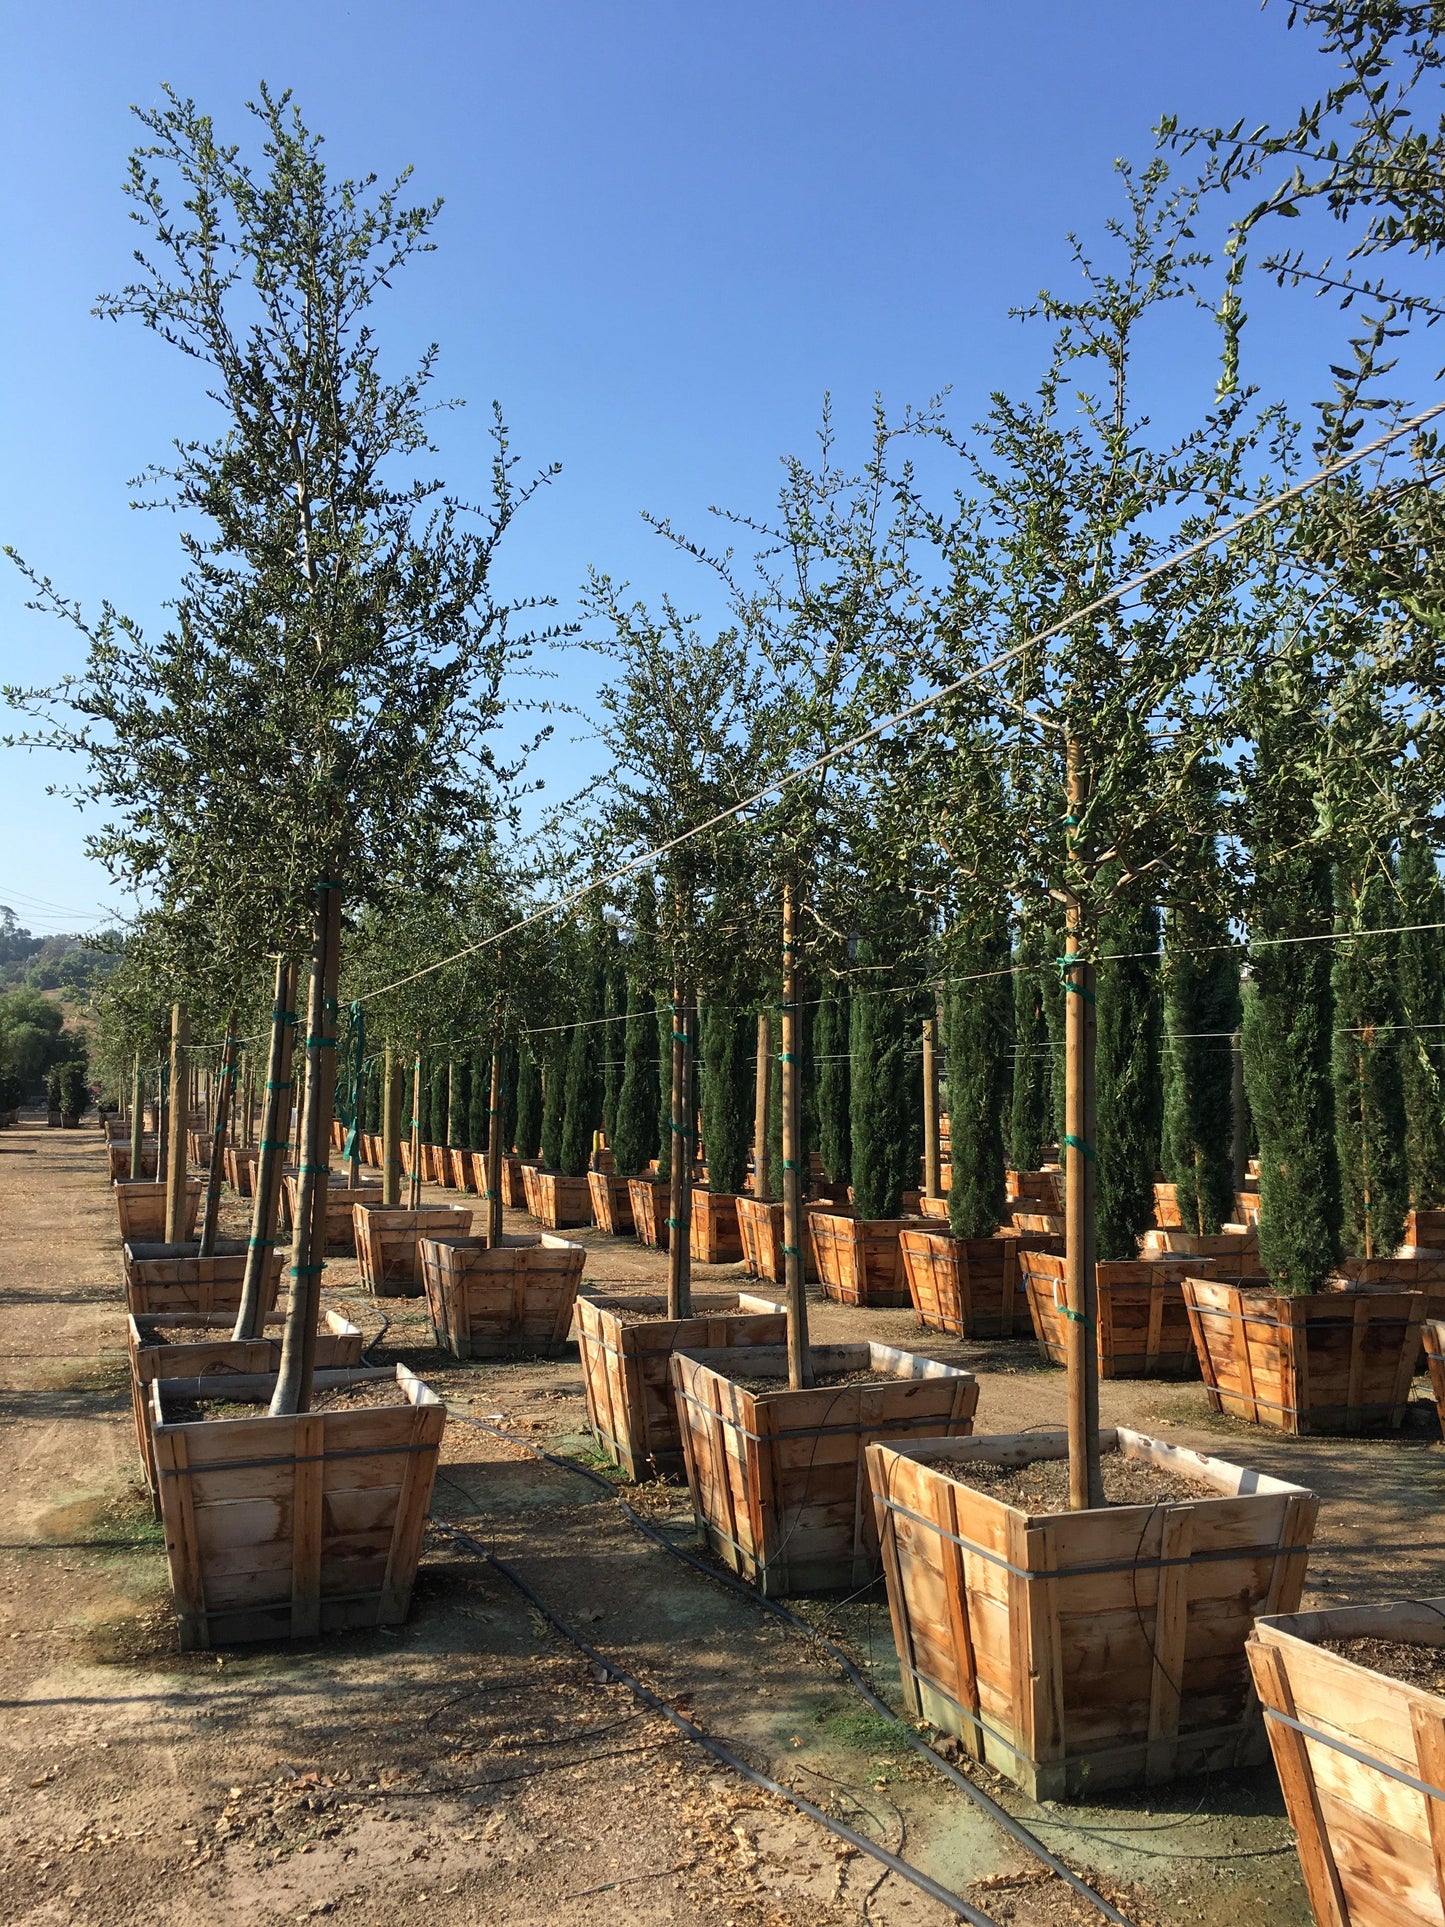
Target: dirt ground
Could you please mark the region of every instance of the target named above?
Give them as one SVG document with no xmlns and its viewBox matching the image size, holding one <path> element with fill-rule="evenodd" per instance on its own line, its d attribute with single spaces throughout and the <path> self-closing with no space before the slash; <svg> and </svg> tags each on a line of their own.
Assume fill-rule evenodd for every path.
<svg viewBox="0 0 1445 1927">
<path fill-rule="evenodd" d="M 17 1923 L 267 1923 L 331 1917 L 360 1924 L 442 1920 L 484 1927 L 673 1922 L 732 1927 L 934 1926 L 953 1917 L 940 1905 L 708 1758 L 576 1650 L 486 1561 L 436 1530 L 429 1537 L 410 1621 L 400 1629 L 203 1655 L 178 1653 L 159 1531 L 136 1477 L 116 1228 L 99 1136 L 22 1124 L 0 1134 L 0 1410 L 9 1510 L 0 1550 L 0 1865 L 6 1918 Z M 605 1491 L 463 1421 L 486 1418 L 595 1470 L 575 1350 L 552 1364 L 459 1365 L 436 1351 L 415 1303 L 362 1298 L 352 1262 L 327 1263 L 327 1297 L 381 1338 L 372 1355 L 421 1369 L 451 1409 L 433 1509 L 511 1566 L 563 1621 L 754 1765 L 915 1863 L 998 1923 L 1052 1927 L 1097 1919 L 864 1706 L 825 1653 L 642 1539 Z M 1086 1806 L 1038 1807 L 988 1774 L 980 1782 L 1142 1927 L 1247 1920 L 1307 1927 L 1308 1911 L 1271 1769 Z M 1102 1415 L 1312 1486 L 1322 1499 L 1306 1603 L 1439 1593 L 1443 1448 L 1425 1422 L 1399 1441 L 1293 1441 L 1209 1415 L 1201 1386 L 1105 1384 Z M 858 1312 L 819 1302 L 818 1338 L 875 1337 L 971 1367 L 982 1383 L 977 1430 L 1006 1431 L 1063 1423 L 1063 1380 L 1024 1343 L 966 1344 L 921 1334 L 909 1312 Z M 853 1599 L 791 1602 L 870 1667 L 883 1698 L 898 1704 L 897 1670 L 881 1586 Z M 584 1288 L 659 1285 L 666 1260 L 593 1230 Z M 627 1490 L 633 1503 L 681 1545 L 693 1537 L 685 1490 L 659 1485 Z M 740 1281 L 740 1268 L 700 1268 L 699 1284 Z M 229 1203 L 226 1229 L 243 1228 L 243 1207 Z"/>
</svg>

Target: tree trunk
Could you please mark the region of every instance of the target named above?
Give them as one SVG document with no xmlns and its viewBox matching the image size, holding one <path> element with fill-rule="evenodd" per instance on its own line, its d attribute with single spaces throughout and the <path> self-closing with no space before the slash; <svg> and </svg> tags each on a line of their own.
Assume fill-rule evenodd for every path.
<svg viewBox="0 0 1445 1927">
<path fill-rule="evenodd" d="M 803 1183 L 800 1154 L 801 1140 L 799 1054 L 799 977 L 796 954 L 795 907 L 792 885 L 784 885 L 781 1038 L 781 1113 L 784 1275 L 790 1389 L 811 1387 L 814 1377 L 808 1331 L 808 1315 L 802 1245 Z"/>
<path fill-rule="evenodd" d="M 690 1239 L 694 1120 L 693 1088 L 694 1026 L 689 993 L 679 970 L 674 971 L 672 994 L 671 1114 L 670 1129 L 672 1154 L 669 1181 L 668 1319 L 685 1319 L 692 1315 Z"/>
<path fill-rule="evenodd" d="M 931 1017 L 922 1022 L 924 1130 L 924 1195 L 934 1198 L 941 1196 L 941 1172 L 939 1106 L 939 1079 L 936 1049 L 937 1020 Z"/>
<path fill-rule="evenodd" d="M 172 1007 L 170 1072 L 172 1097 L 166 1183 L 165 1241 L 170 1244 L 181 1243 L 185 1238 L 187 1157 L 186 1054 L 189 1038 L 189 1023 L 185 1006 L 177 1004 Z"/>
<path fill-rule="evenodd" d="M 255 1172 L 252 1223 L 242 1291 L 233 1337 L 238 1340 L 261 1337 L 264 1324 L 264 1282 L 275 1245 L 284 1157 L 287 1147 L 292 1078 L 297 970 L 295 963 L 278 958 L 273 1002 L 272 1021 L 258 1158 Z"/>
<path fill-rule="evenodd" d="M 417 1048 L 414 1057 L 412 1080 L 412 1103 L 410 1121 L 411 1171 L 408 1189 L 408 1209 L 415 1211 L 420 1207 L 422 1182 L 421 1167 L 422 1156 L 421 1152 L 422 1064 L 421 1050 Z"/>
<path fill-rule="evenodd" d="M 225 1141 L 229 1122 L 236 1075 L 236 1064 L 239 1042 L 237 1035 L 237 1015 L 234 1009 L 229 1014 L 222 1052 L 218 1086 L 215 1091 L 209 1166 L 203 1218 L 198 1256 L 205 1257 L 213 1256 L 223 1172 Z"/>
<path fill-rule="evenodd" d="M 765 1009 L 759 1012 L 757 1020 L 756 1069 L 753 1141 L 754 1145 L 754 1197 L 762 1202 L 772 1202 L 773 1193 L 769 1163 L 771 1076 L 773 1050 L 771 1013 Z"/>
<path fill-rule="evenodd" d="M 303 1155 L 297 1188 L 291 1291 L 287 1311 L 277 1385 L 269 1408 L 272 1416 L 292 1416 L 310 1410 L 325 1253 L 332 1119 L 336 1069 L 336 1024 L 340 953 L 341 885 L 328 880 L 316 886 L 313 952 L 306 1041 L 306 1099 L 303 1123 Z"/>
<path fill-rule="evenodd" d="M 402 1074 L 393 1047 L 388 1043 L 384 1056 L 382 1137 L 383 1143 L 383 1165 L 382 1206 L 394 1210 L 400 1206 L 401 1176 L 400 1143 L 402 1100 Z"/>
<path fill-rule="evenodd" d="M 130 1127 L 130 1178 L 139 1180 L 143 1174 L 143 1150 L 144 1118 L 143 1089 L 140 1054 L 136 1051 L 133 1071 Z"/>
<path fill-rule="evenodd" d="M 503 1150 L 502 1107 L 502 1042 L 499 1005 L 495 1016 L 493 1044 L 491 1056 L 486 1167 L 486 1240 L 489 1249 L 500 1246 L 503 1235 L 503 1215 L 501 1189 L 501 1177 Z"/>
<path fill-rule="evenodd" d="M 1066 1273 L 1068 1344 L 1068 1421 L 1071 1509 L 1086 1509 L 1103 1504 L 1098 1423 L 1097 1285 L 1095 1263 L 1095 1208 L 1096 1014 L 1094 965 L 1082 955 L 1082 914 L 1076 898 L 1068 905 L 1064 972 L 1066 1116 L 1064 1145 Z M 1069 747 L 1069 819 L 1074 822 L 1083 814 L 1083 784 L 1073 743 Z"/>
</svg>

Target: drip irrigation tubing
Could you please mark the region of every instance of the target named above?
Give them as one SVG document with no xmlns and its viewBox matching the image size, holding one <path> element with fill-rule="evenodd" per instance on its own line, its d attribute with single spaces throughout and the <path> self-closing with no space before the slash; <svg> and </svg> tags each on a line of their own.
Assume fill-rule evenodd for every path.
<svg viewBox="0 0 1445 1927">
<path fill-rule="evenodd" d="M 974 1927 L 998 1927 L 998 1922 L 916 1867 L 810 1802 L 802 1795 L 749 1765 L 728 1747 L 704 1731 L 567 1624 L 519 1574 L 475 1538 L 458 1527 L 432 1517 L 435 1527 L 484 1561 L 519 1592 L 556 1631 L 599 1668 L 628 1689 L 638 1702 L 667 1720 L 683 1736 L 751 1784 L 782 1799 L 831 1834 L 880 1864 Z M 1111 1914 L 1111 1919 L 1122 1922 L 1122 1916 Z"/>
<path fill-rule="evenodd" d="M 485 1420 L 451 1411 L 450 1418 L 488 1432 L 510 1444 L 521 1446 L 539 1459 L 582 1477 L 607 1492 L 641 1534 L 685 1565 L 771 1615 L 818 1645 L 832 1658 L 872 1710 L 898 1728 L 916 1753 L 953 1783 L 1018 1845 L 1038 1860 L 1115 1927 L 1133 1927 L 1129 1920 L 1041 1842 L 1031 1831 L 933 1748 L 879 1696 L 851 1657 L 824 1634 L 784 1606 L 672 1542 L 630 1505 L 609 1479 Z"/>
</svg>

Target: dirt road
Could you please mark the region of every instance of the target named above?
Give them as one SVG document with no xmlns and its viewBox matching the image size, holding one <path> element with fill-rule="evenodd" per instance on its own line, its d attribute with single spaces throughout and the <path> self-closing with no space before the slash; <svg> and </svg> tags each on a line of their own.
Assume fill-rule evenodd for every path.
<svg viewBox="0 0 1445 1927">
<path fill-rule="evenodd" d="M 716 1766 L 583 1658 L 488 1564 L 438 1533 L 430 1539 L 410 1623 L 398 1630 L 203 1656 L 176 1651 L 159 1530 L 136 1483 L 115 1220 L 98 1136 L 21 1127 L 0 1133 L 0 1418 L 9 1512 L 0 1552 L 0 1858 L 6 1918 L 23 1923 L 267 1923 L 329 1917 L 356 1923 L 701 1923 L 708 1927 L 829 1927 L 836 1922 L 941 1924 L 943 1909 L 794 1812 Z M 377 1353 L 421 1368 L 452 1410 L 434 1508 L 514 1567 L 559 1616 L 746 1758 L 951 1885 L 996 1921 L 1043 1927 L 1097 1919 L 907 1750 L 815 1648 L 641 1539 L 605 1493 L 463 1421 L 483 1417 L 592 1466 L 577 1362 L 462 1367 L 436 1353 L 423 1317 L 403 1306 Z M 989 1778 L 988 1787 L 1074 1865 L 1096 1872 L 1135 1922 L 1309 1921 L 1271 1772 L 1088 1808 L 1041 1809 Z M 1323 1502 L 1310 1590 L 1329 1599 L 1440 1590 L 1440 1443 L 1289 1441 L 1208 1417 L 1201 1388 L 1106 1384 L 1103 1414 L 1313 1485 Z M 967 1364 L 981 1376 L 980 1430 L 1062 1422 L 1063 1382 L 1024 1345 L 970 1346 L 921 1336 L 911 1316 L 818 1306 L 819 1337 L 868 1334 Z M 897 1703 L 897 1674 L 881 1588 L 853 1601 L 801 1601 L 802 1610 L 872 1664 L 883 1696 Z M 592 1232 L 586 1282 L 659 1282 L 660 1257 Z M 656 1485 L 631 1494 L 653 1520 L 686 1544 L 691 1524 L 685 1491 Z M 372 1333 L 381 1323 L 346 1261 L 328 1264 L 327 1292 Z"/>
</svg>

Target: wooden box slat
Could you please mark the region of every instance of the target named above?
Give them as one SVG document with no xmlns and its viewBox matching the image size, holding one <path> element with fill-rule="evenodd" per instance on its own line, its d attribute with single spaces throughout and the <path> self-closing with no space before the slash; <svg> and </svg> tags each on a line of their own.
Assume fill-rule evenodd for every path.
<svg viewBox="0 0 1445 1927">
<path fill-rule="evenodd" d="M 694 1316 L 681 1322 L 667 1319 L 665 1298 L 654 1295 L 601 1294 L 576 1300 L 575 1326 L 591 1428 L 611 1460 L 633 1480 L 683 1476 L 684 1466 L 678 1415 L 668 1371 L 672 1354 L 678 1348 L 715 1350 L 736 1345 L 773 1345 L 786 1341 L 786 1315 L 762 1301 L 744 1296 L 694 1294 Z M 634 1323 L 616 1315 L 623 1309 L 653 1311 L 657 1315 Z"/>
<path fill-rule="evenodd" d="M 1445 1597 L 1264 1616 L 1257 1621 L 1247 1651 L 1312 1908 L 1319 1927 L 1445 1927 L 1445 1697 L 1392 1678 L 1316 1644 L 1321 1640 L 1375 1639 L 1440 1648 L 1445 1645 Z"/>
<path fill-rule="evenodd" d="M 1020 1270 L 1019 1249 L 1027 1240 L 1009 1236 L 970 1241 L 956 1238 L 947 1232 L 905 1227 L 898 1242 L 914 1310 L 925 1327 L 972 1339 L 1010 1337 L 1030 1331 L 1028 1298 Z"/>
<path fill-rule="evenodd" d="M 891 1346 L 855 1343 L 812 1347 L 817 1372 L 874 1370 L 887 1382 L 788 1390 L 785 1347 L 675 1350 L 671 1369 L 694 1508 L 700 1531 L 723 1562 L 768 1595 L 865 1586 L 878 1570 L 878 1539 L 868 1492 L 864 1447 L 877 1439 L 952 1436 L 970 1432 L 978 1395 L 977 1381 L 966 1371 Z M 778 1391 L 755 1393 L 737 1380 L 759 1376 L 779 1379 Z"/>
<path fill-rule="evenodd" d="M 668 1208 L 668 1188 L 656 1179 L 635 1177 L 627 1180 L 635 1233 L 639 1242 L 652 1249 L 667 1250 L 669 1245 Z"/>
<path fill-rule="evenodd" d="M 501 1188 L 504 1206 L 520 1210 L 528 1208 L 524 1179 L 524 1172 L 529 1162 L 513 1154 L 506 1154 L 502 1160 Z"/>
<path fill-rule="evenodd" d="M 111 1180 L 126 1179 L 130 1176 L 131 1148 L 128 1136 L 123 1140 L 111 1140 L 107 1145 L 108 1174 Z M 141 1151 L 141 1170 L 139 1174 L 142 1179 L 155 1180 L 157 1174 L 158 1152 L 158 1140 L 153 1136 L 143 1136 Z"/>
<path fill-rule="evenodd" d="M 586 1227 L 594 1222 L 591 1195 L 586 1173 L 576 1178 L 528 1164 L 522 1170 L 527 1212 L 541 1223 L 553 1229 Z"/>
<path fill-rule="evenodd" d="M 438 1341 L 460 1359 L 529 1353 L 555 1357 L 567 1342 L 586 1255 L 585 1247 L 550 1235 L 507 1234 L 499 1247 L 489 1248 L 481 1237 L 434 1238 L 423 1236 L 419 1245 L 428 1310 Z"/>
<path fill-rule="evenodd" d="M 780 1285 L 785 1282 L 784 1267 L 783 1208 L 781 1201 L 764 1201 L 739 1195 L 736 1205 L 743 1264 L 752 1275 Z M 803 1253 L 805 1279 L 812 1281 L 817 1278 L 810 1241 L 805 1234 Z"/>
<path fill-rule="evenodd" d="M 403 1366 L 395 1367 L 396 1378 L 406 1391 L 407 1405 L 177 1424 L 165 1420 L 165 1379 L 151 1384 L 152 1434 L 166 1543 L 182 1649 L 193 1650 L 255 1639 L 310 1636 L 351 1626 L 397 1624 L 408 1608 L 446 1416 L 441 1400 Z M 369 1495 L 359 1509 L 356 1493 Z"/>
<path fill-rule="evenodd" d="M 1070 1797 L 1098 1788 L 1158 1784 L 1187 1773 L 1237 1767 L 1264 1758 L 1264 1740 L 1250 1694 L 1244 1647 L 1254 1613 L 1298 1600 L 1317 1508 L 1313 1493 L 1122 1429 L 1101 1433 L 1102 1446 L 1202 1478 L 1200 1500 L 1033 1515 L 947 1476 L 947 1467 L 975 1460 L 1012 1465 L 1068 1456 L 1062 1431 L 872 1445 L 867 1452 L 894 1632 L 909 1711 L 957 1736 L 968 1751 L 1040 1799 Z"/>
<path fill-rule="evenodd" d="M 1061 1213 L 1063 1209 L 1062 1174 L 1059 1170 L 1024 1172 L 1009 1170 L 1006 1174 L 1006 1199 L 1010 1202 L 1031 1203 L 1046 1213 Z"/>
<path fill-rule="evenodd" d="M 419 1240 L 440 1234 L 466 1237 L 472 1229 L 471 1207 L 429 1204 L 413 1211 L 360 1203 L 353 1205 L 354 1238 L 363 1287 L 376 1296 L 420 1295 L 423 1285 Z"/>
<path fill-rule="evenodd" d="M 1404 1242 L 1413 1247 L 1445 1251 L 1445 1209 L 1433 1209 L 1416 1208 L 1409 1211 L 1406 1218 Z"/>
<path fill-rule="evenodd" d="M 1171 1183 L 1156 1182 L 1153 1187 L 1154 1207 L 1154 1223 L 1156 1228 L 1183 1229 L 1183 1221 L 1177 1194 L 1177 1187 Z"/>
<path fill-rule="evenodd" d="M 1227 1281 L 1188 1276 L 1183 1283 L 1196 1350 L 1213 1410 L 1298 1435 L 1398 1430 L 1403 1421 L 1420 1344 L 1425 1302 L 1421 1294 L 1368 1289 L 1282 1297 L 1265 1286 L 1246 1288 Z"/>
<path fill-rule="evenodd" d="M 621 1236 L 634 1234 L 634 1223 L 629 1179 L 599 1170 L 588 1173 L 588 1184 L 594 1221 L 609 1234 Z"/>
<path fill-rule="evenodd" d="M 231 1146 L 225 1151 L 224 1166 L 226 1179 L 238 1197 L 254 1197 L 255 1174 L 259 1158 L 259 1152 L 253 1149 Z"/>
<path fill-rule="evenodd" d="M 233 1319 L 240 1306 L 248 1249 L 247 1240 L 218 1238 L 214 1255 L 204 1259 L 197 1256 L 198 1244 L 135 1243 L 124 1246 L 125 1288 L 128 1313 L 143 1315 L 190 1315 Z M 269 1252 L 262 1282 L 263 1315 L 269 1314 L 276 1304 L 283 1262 L 282 1251 Z"/>
<path fill-rule="evenodd" d="M 1200 1373 L 1182 1284 L 1186 1274 L 1208 1272 L 1212 1260 L 1180 1257 L 1160 1258 L 1153 1260 L 1100 1261 L 1096 1266 L 1098 1309 L 1097 1345 L 1101 1377 L 1195 1377 Z M 1019 1260 L 1035 1335 L 1044 1358 L 1056 1366 L 1067 1367 L 1066 1260 L 1058 1254 L 1028 1249 Z"/>
<path fill-rule="evenodd" d="M 848 1212 L 814 1207 L 805 1214 L 806 1234 L 816 1274 L 825 1295 L 840 1303 L 868 1307 L 906 1307 L 912 1304 L 899 1241 L 901 1231 L 917 1220 L 862 1220 Z"/>
<path fill-rule="evenodd" d="M 742 1262 L 743 1250 L 738 1214 L 738 1196 L 734 1194 L 716 1192 L 704 1185 L 694 1185 L 691 1198 L 690 1251 L 692 1258 L 699 1263 L 724 1264 Z"/>
</svg>

